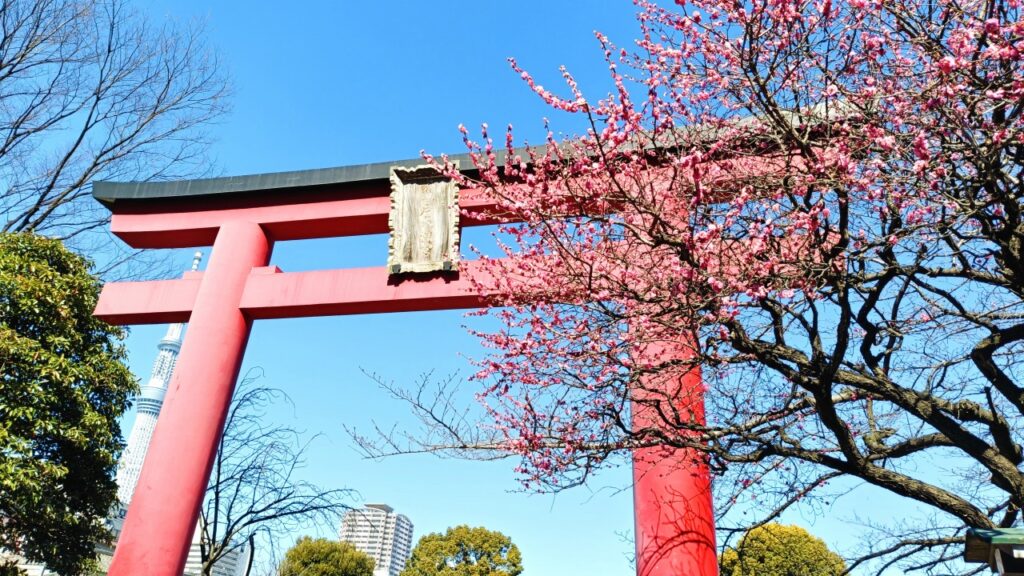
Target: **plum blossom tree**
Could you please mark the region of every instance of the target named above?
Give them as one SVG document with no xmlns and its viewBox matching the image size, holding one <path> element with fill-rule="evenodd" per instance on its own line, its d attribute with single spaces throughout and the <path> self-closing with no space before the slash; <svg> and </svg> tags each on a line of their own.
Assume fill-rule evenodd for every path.
<svg viewBox="0 0 1024 576">
<path fill-rule="evenodd" d="M 794 504 L 812 505 L 860 483 L 893 493 L 917 505 L 922 514 L 905 525 L 865 520 L 879 530 L 847 566 L 966 571 L 957 561 L 965 527 L 1018 526 L 1024 499 L 1021 439 L 1024 393 L 1021 362 L 1024 350 L 1024 23 L 1021 0 L 684 0 L 672 9 L 637 0 L 640 38 L 627 50 L 598 34 L 614 89 L 605 98 L 589 99 L 566 70 L 564 95 L 547 90 L 513 60 L 512 67 L 551 108 L 585 117 L 591 128 L 581 136 L 517 150 L 510 126 L 502 154 L 484 129 L 479 144 L 462 129 L 477 170 L 470 176 L 447 169 L 462 185 L 484 187 L 499 200 L 498 218 L 509 217 L 501 232 L 504 258 L 485 258 L 487 273 L 476 278 L 503 329 L 479 334 L 490 353 L 479 361 L 480 395 L 494 424 L 490 436 L 442 425 L 446 447 L 500 449 L 523 458 L 519 469 L 527 486 L 558 489 L 584 482 L 592 472 L 643 446 L 667 446 L 698 450 L 716 474 L 717 505 L 725 534 L 773 521 Z M 700 369 L 706 390 L 706 423 L 690 416 L 688 402 L 657 384 Z M 666 343 L 687 348 L 686 354 L 655 360 L 637 350 Z M 453 413 L 442 403 L 418 402 L 428 423 Z M 657 418 L 630 420 L 631 401 Z"/>
</svg>

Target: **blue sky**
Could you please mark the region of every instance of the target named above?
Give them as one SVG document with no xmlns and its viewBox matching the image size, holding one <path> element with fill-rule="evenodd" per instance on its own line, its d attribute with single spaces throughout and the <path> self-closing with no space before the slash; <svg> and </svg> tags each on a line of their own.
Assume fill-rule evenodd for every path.
<svg viewBox="0 0 1024 576">
<path fill-rule="evenodd" d="M 233 82 L 233 112 L 212 129 L 216 172 L 233 175 L 316 168 L 413 158 L 423 149 L 433 153 L 463 151 L 458 123 L 473 128 L 486 120 L 498 134 L 508 122 L 515 125 L 519 139 L 543 140 L 543 116 L 551 115 L 553 130 L 569 134 L 583 129 L 579 119 L 552 114 L 505 63 L 511 55 L 550 89 L 562 86 L 558 66 L 565 64 L 589 94 L 604 94 L 610 87 L 593 30 L 600 30 L 621 46 L 629 43 L 637 31 L 632 4 L 624 0 L 420 3 L 416 2 L 217 2 L 153 0 L 137 4 L 155 20 L 202 21 Z M 457 311 L 259 322 L 255 325 L 243 369 L 262 367 L 265 384 L 285 389 L 294 400 L 294 409 L 283 409 L 277 416 L 321 435 L 310 451 L 306 477 L 325 486 L 353 488 L 361 495 L 352 502 L 385 502 L 412 519 L 417 537 L 458 524 L 480 525 L 506 533 L 521 547 L 528 576 L 607 576 L 630 574 L 632 516 L 628 469 L 623 467 L 597 477 L 589 486 L 553 496 L 519 493 L 512 461 L 481 463 L 407 455 L 378 462 L 362 459 L 343 430 L 342 423 L 367 431 L 375 421 L 384 427 L 410 425 L 408 410 L 379 389 L 361 370 L 410 385 L 425 371 L 441 376 L 472 371 L 467 359 L 483 353 L 464 325 L 478 321 Z M 379 237 L 282 243 L 275 248 L 273 263 L 288 271 L 385 264 L 387 239 Z M 164 326 L 135 327 L 128 341 L 133 371 L 146 379 Z M 833 543 L 843 540 L 842 523 L 797 515 L 787 520 L 804 524 Z M 192 250 L 174 253 L 183 270 L 190 264 Z M 387 353 L 403 342 L 401 358 Z"/>
</svg>

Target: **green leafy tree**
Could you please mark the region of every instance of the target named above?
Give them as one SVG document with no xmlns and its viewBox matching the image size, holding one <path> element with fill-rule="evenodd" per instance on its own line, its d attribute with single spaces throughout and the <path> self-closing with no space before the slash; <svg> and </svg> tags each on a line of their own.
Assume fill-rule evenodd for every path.
<svg viewBox="0 0 1024 576">
<path fill-rule="evenodd" d="M 351 543 L 334 541 L 321 538 L 313 539 L 307 536 L 299 539 L 287 553 L 278 570 L 279 576 L 372 576 L 375 562 L 366 554 L 358 550 Z"/>
<path fill-rule="evenodd" d="M 798 526 L 773 524 L 756 527 L 744 535 L 736 548 L 726 548 L 720 559 L 722 576 L 839 576 L 846 568 L 842 558 L 830 550 L 825 543 Z"/>
<path fill-rule="evenodd" d="M 0 546 L 18 552 L 30 560 L 45 562 L 49 568 L 66 576 L 76 575 L 88 569 L 94 558 L 94 545 L 110 538 L 102 522 L 117 498 L 113 477 L 122 442 L 119 420 L 136 388 L 136 381 L 124 364 L 123 332 L 92 317 L 99 291 L 98 281 L 89 272 L 89 262 L 65 249 L 61 242 L 25 233 L 1 233 L 0 238 Z"/>
<path fill-rule="evenodd" d="M 488 530 L 482 527 L 472 527 L 461 525 L 447 530 L 445 534 L 433 533 L 423 536 L 412 551 L 411 556 L 400 576 L 480 576 L 501 575 L 516 576 L 522 572 L 521 555 L 519 550 L 509 537 L 499 532 Z"/>
</svg>

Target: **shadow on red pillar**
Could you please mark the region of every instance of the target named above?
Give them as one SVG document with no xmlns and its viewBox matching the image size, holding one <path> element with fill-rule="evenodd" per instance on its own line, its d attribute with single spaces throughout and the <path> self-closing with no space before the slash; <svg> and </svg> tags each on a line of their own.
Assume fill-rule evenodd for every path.
<svg viewBox="0 0 1024 576">
<path fill-rule="evenodd" d="M 636 559 L 638 576 L 716 576 L 718 572 L 710 475 L 703 456 L 697 451 L 656 446 L 636 450 L 633 455 Z M 664 418 L 658 412 L 657 402 L 670 413 L 665 403 L 670 402 L 683 420 L 691 418 L 697 423 L 704 423 L 703 387 L 699 370 L 695 368 L 681 376 L 654 375 L 642 379 L 641 390 L 634 391 L 633 416 L 634 428 L 665 426 Z M 668 346 L 660 344 L 647 346 L 641 354 L 660 357 L 660 361 L 687 357 L 686 346 Z"/>
</svg>

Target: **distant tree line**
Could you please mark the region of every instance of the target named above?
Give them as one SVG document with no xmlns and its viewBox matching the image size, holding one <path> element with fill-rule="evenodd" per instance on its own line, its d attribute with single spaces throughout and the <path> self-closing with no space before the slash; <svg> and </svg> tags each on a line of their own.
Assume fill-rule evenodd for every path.
<svg viewBox="0 0 1024 576">
<path fill-rule="evenodd" d="M 517 576 L 522 573 L 522 561 L 518 547 L 504 534 L 484 528 L 461 525 L 447 529 L 445 533 L 430 533 L 420 538 L 400 576 Z M 288 551 L 278 570 L 278 576 L 372 576 L 374 565 L 372 558 L 356 549 L 351 543 L 303 537 Z"/>
</svg>

